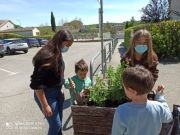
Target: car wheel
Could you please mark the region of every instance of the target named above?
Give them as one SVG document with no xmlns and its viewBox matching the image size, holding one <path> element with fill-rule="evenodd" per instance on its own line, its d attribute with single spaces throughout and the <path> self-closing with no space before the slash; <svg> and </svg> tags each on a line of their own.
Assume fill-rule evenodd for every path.
<svg viewBox="0 0 180 135">
<path fill-rule="evenodd" d="M 24 50 L 24 53 L 27 53 L 28 51 L 29 50 Z"/>
<path fill-rule="evenodd" d="M 7 48 L 7 52 L 10 56 L 12 54 L 12 50 L 11 52 L 10 48 Z"/>
<path fill-rule="evenodd" d="M 3 53 L 2 55 L 1 53 L 1 57 L 4 57 Z"/>
</svg>

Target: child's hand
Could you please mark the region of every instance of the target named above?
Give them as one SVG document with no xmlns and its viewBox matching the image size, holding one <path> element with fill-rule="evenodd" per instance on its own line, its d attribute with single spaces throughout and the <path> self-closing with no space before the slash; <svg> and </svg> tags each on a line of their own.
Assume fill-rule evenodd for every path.
<svg viewBox="0 0 180 135">
<path fill-rule="evenodd" d="M 75 85 L 74 81 L 69 78 L 68 77 L 70 88 L 71 90 L 75 89 Z"/>
<path fill-rule="evenodd" d="M 70 84 L 70 89 L 75 89 L 75 84 L 73 80 Z"/>
<path fill-rule="evenodd" d="M 126 63 L 129 65 L 131 61 L 131 59 L 130 58 L 126 58 Z"/>
<path fill-rule="evenodd" d="M 164 88 L 165 88 L 164 85 L 160 84 L 162 85 L 158 85 L 156 91 L 157 94 L 163 94 Z"/>
</svg>

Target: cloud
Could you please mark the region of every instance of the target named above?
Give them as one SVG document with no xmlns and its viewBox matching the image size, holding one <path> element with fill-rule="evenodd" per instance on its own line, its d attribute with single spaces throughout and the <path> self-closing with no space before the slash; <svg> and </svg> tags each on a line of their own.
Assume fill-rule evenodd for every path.
<svg viewBox="0 0 180 135">
<path fill-rule="evenodd" d="M 129 3 L 115 4 L 108 4 L 104 5 L 104 9 L 117 10 L 122 10 L 126 11 L 127 10 L 128 11 L 130 9 L 135 10 L 139 10 L 143 7 L 145 6 L 143 2 L 136 2 L 138 3 L 133 3 L 129 4 Z"/>
<path fill-rule="evenodd" d="M 0 4 L 0 11 L 1 13 L 5 13 L 9 12 L 7 13 L 12 12 L 16 12 L 17 10 L 16 6 L 12 5 L 2 4 Z"/>
<path fill-rule="evenodd" d="M 6 0 L 10 3 L 21 4 L 27 4 L 27 1 L 23 0 Z"/>
<path fill-rule="evenodd" d="M 0 12 L 2 13 L 6 13 L 4 14 L 9 13 L 21 13 L 25 11 L 23 11 L 25 6 L 25 5 L 29 4 L 24 0 L 7 0 L 0 3 Z"/>
<path fill-rule="evenodd" d="M 31 14 L 32 16 L 40 18 L 38 17 L 48 17 L 49 18 L 50 17 L 50 13 L 48 12 L 49 13 L 41 12 L 37 12 L 39 13 L 35 13 Z"/>
<path fill-rule="evenodd" d="M 99 5 L 98 2 L 95 1 L 94 3 L 88 3 L 88 1 L 86 2 L 85 0 L 84 2 L 80 1 L 73 2 L 73 5 L 72 3 L 67 1 L 67 2 L 64 1 L 62 2 L 63 1 L 56 3 L 56 5 L 65 7 L 70 8 L 74 8 L 72 9 L 76 8 L 87 9 L 88 8 L 89 9 L 93 9 L 94 8 L 98 9 Z"/>
<path fill-rule="evenodd" d="M 99 22 L 99 20 L 98 15 L 88 15 L 88 17 L 83 17 L 81 18 L 83 23 L 86 25 L 89 24 L 98 24 Z"/>
</svg>

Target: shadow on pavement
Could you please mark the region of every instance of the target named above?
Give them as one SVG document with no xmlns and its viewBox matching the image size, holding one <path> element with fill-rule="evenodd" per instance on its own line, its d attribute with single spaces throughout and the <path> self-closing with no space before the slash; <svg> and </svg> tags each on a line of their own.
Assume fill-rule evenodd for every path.
<svg viewBox="0 0 180 135">
<path fill-rule="evenodd" d="M 73 126 L 72 125 L 68 127 L 67 127 L 71 119 L 72 116 L 71 113 L 65 122 L 63 126 L 63 130 L 65 131 L 71 129 Z M 63 109 L 66 109 L 70 107 L 71 106 L 70 99 L 66 99 L 64 102 Z"/>
<path fill-rule="evenodd" d="M 70 120 L 72 116 L 71 113 L 65 122 L 63 126 L 63 131 L 65 131 L 71 129 L 73 126 L 72 125 L 68 127 L 67 128 L 69 121 L 70 123 Z"/>
<path fill-rule="evenodd" d="M 164 58 L 165 59 L 160 58 L 159 61 L 160 63 L 164 65 L 171 64 L 176 64 L 180 63 L 180 59 L 176 58 L 168 58 L 170 59 Z"/>
<path fill-rule="evenodd" d="M 9 56 L 20 55 L 27 54 L 23 52 L 16 52 L 10 55 L 8 54 L 5 54 L 5 56 Z"/>
<path fill-rule="evenodd" d="M 64 102 L 63 107 L 63 109 L 66 109 L 71 106 L 70 99 L 66 99 Z"/>
</svg>

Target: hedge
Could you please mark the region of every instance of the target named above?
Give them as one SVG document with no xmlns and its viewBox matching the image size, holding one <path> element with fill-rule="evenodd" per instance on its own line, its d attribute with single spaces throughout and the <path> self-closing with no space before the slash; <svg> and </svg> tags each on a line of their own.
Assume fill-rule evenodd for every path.
<svg viewBox="0 0 180 135">
<path fill-rule="evenodd" d="M 131 35 L 134 31 L 145 28 L 146 29 L 151 32 L 153 43 L 153 47 L 158 56 L 158 57 L 163 58 L 176 58 L 176 57 L 180 59 L 180 21 L 174 21 L 170 20 L 172 21 L 165 21 L 158 23 L 145 24 L 132 27 L 129 28 L 125 30 L 125 38 L 124 36 L 125 43 L 125 47 L 128 48 L 131 39 Z"/>
<path fill-rule="evenodd" d="M 12 33 L 0 33 L 0 39 L 14 38 L 23 38 L 24 36 Z"/>
<path fill-rule="evenodd" d="M 53 35 L 49 35 L 37 36 L 25 36 L 17 34 L 11 33 L 0 33 L 0 39 L 4 39 L 13 38 L 43 38 L 48 39 L 52 38 Z"/>
</svg>

